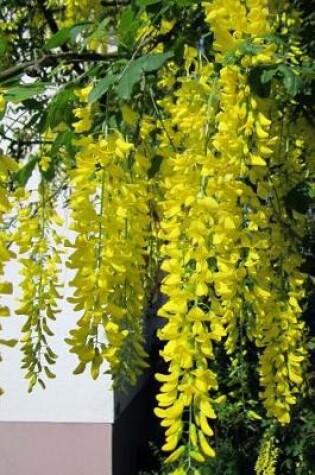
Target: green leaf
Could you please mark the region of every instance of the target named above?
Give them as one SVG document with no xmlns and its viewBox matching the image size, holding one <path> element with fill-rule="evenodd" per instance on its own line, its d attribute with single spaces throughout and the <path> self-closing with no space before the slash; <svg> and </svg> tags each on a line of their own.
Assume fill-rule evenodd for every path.
<svg viewBox="0 0 315 475">
<path fill-rule="evenodd" d="M 145 7 L 149 5 L 158 4 L 156 3 L 161 3 L 162 0 L 137 0 L 136 2 L 137 6 L 141 7 Z"/>
<path fill-rule="evenodd" d="M 282 74 L 283 78 L 283 84 L 289 95 L 294 97 L 299 92 L 303 85 L 303 82 L 301 76 L 297 74 L 290 68 L 283 65 L 279 65 L 278 71 Z"/>
<path fill-rule="evenodd" d="M 46 318 L 43 318 L 43 330 L 46 334 L 46 335 L 50 336 L 54 336 L 54 332 L 50 329 L 47 323 L 47 322 Z"/>
<path fill-rule="evenodd" d="M 92 78 L 98 77 L 101 74 L 99 74 L 102 70 L 103 69 L 101 64 L 95 64 L 87 70 L 85 74 L 86 74 L 87 77 Z"/>
<path fill-rule="evenodd" d="M 192 5 L 196 3 L 196 0 L 175 0 L 175 3 L 180 7 L 186 7 Z"/>
<path fill-rule="evenodd" d="M 118 85 L 116 88 L 117 93 L 120 98 L 126 100 L 130 98 L 135 84 L 139 82 L 141 78 L 142 73 L 142 69 L 140 65 L 135 62 L 129 66 L 125 72 L 120 80 Z"/>
<path fill-rule="evenodd" d="M 262 48 L 261 46 L 253 44 L 249 42 L 246 41 L 240 45 L 239 50 L 242 56 L 243 55 L 248 55 L 253 56 L 261 52 Z"/>
<path fill-rule="evenodd" d="M 15 347 L 18 342 L 18 340 L 14 339 L 7 340 L 3 339 L 0 339 L 0 345 L 12 348 Z"/>
<path fill-rule="evenodd" d="M 164 156 L 157 155 L 153 157 L 151 166 L 149 170 L 148 169 L 148 174 L 149 178 L 151 178 L 155 176 L 159 171 L 164 158 L 162 157 Z"/>
<path fill-rule="evenodd" d="M 302 85 L 302 82 L 299 76 L 295 75 L 291 70 L 291 74 L 285 74 L 284 79 L 284 85 L 288 93 L 292 96 L 296 96 L 296 95 L 299 91 Z"/>
<path fill-rule="evenodd" d="M 52 351 L 50 347 L 46 347 L 46 350 L 50 357 L 54 359 L 57 359 L 58 355 Z"/>
<path fill-rule="evenodd" d="M 228 51 L 224 57 L 222 63 L 223 66 L 225 66 L 233 64 L 236 62 L 236 58 L 235 53 L 234 51 Z"/>
<path fill-rule="evenodd" d="M 89 27 L 95 23 L 91 21 L 82 21 L 72 26 L 70 30 L 70 40 L 72 41 L 76 41 L 78 35 L 79 35 Z"/>
<path fill-rule="evenodd" d="M 20 74 L 5 80 L 1 80 L 0 84 L 2 85 L 0 86 L 6 89 L 17 86 L 19 86 L 20 77 L 22 74 L 21 72 Z"/>
<path fill-rule="evenodd" d="M 283 38 L 282 38 L 276 34 L 272 33 L 265 33 L 267 34 L 262 34 L 261 37 L 265 39 L 268 44 L 284 45 L 286 44 Z"/>
<path fill-rule="evenodd" d="M 277 68 L 275 69 L 264 69 L 261 75 L 261 83 L 264 84 L 265 84 L 271 81 L 273 77 L 277 74 L 278 70 Z"/>
<path fill-rule="evenodd" d="M 70 155 L 74 152 L 74 147 L 72 141 L 74 137 L 75 134 L 73 130 L 69 129 L 64 131 L 63 131 L 58 134 L 52 146 L 51 152 L 53 156 L 54 155 L 58 152 L 60 148 L 65 147 L 67 151 Z"/>
<path fill-rule="evenodd" d="M 119 44 L 125 46 L 128 50 L 132 49 L 134 44 L 136 40 L 136 34 L 141 23 L 140 19 L 136 17 L 132 7 L 127 7 L 123 12 L 120 18 L 119 30 L 118 32 Z"/>
<path fill-rule="evenodd" d="M 23 102 L 24 100 L 29 99 L 36 95 L 41 94 L 45 91 L 45 85 L 38 83 L 29 85 L 28 84 L 22 85 L 17 86 L 7 90 L 4 96 L 7 101 L 16 102 Z"/>
<path fill-rule="evenodd" d="M 270 96 L 271 90 L 271 82 L 265 82 L 263 83 L 262 79 L 262 75 L 265 70 L 264 70 L 259 66 L 255 68 L 253 68 L 250 72 L 249 77 L 249 81 L 252 91 L 258 96 L 263 98 L 267 98 Z"/>
<path fill-rule="evenodd" d="M 13 178 L 16 183 L 18 183 L 19 186 L 23 187 L 25 186 L 32 175 L 34 169 L 38 162 L 38 157 L 32 157 L 28 162 L 27 164 L 23 166 L 20 170 L 13 175 Z"/>
<path fill-rule="evenodd" d="M 56 361 L 50 357 L 48 353 L 44 353 L 44 356 L 48 364 L 52 365 L 56 364 Z"/>
<path fill-rule="evenodd" d="M 162 67 L 167 60 L 174 56 L 174 52 L 167 52 L 165 53 L 151 54 L 137 59 L 128 66 L 121 79 L 116 89 L 119 97 L 125 100 L 130 99 L 135 84 L 139 82 L 143 73 L 146 72 L 152 72 L 156 71 Z"/>
<path fill-rule="evenodd" d="M 307 64 L 306 65 L 302 65 L 302 66 L 300 69 L 301 74 L 308 79 L 314 80 L 315 78 L 315 65 L 311 65 Z"/>
<path fill-rule="evenodd" d="M 138 61 L 142 68 L 144 72 L 151 72 L 155 71 L 159 69 L 163 66 L 165 62 L 174 56 L 174 52 L 168 51 L 170 52 L 163 53 L 159 53 L 155 54 L 147 55 L 139 59 Z"/>
<path fill-rule="evenodd" d="M 51 182 L 54 178 L 56 174 L 56 166 L 58 161 L 56 156 L 52 155 L 54 156 L 51 156 L 51 160 L 48 169 L 45 171 L 40 169 L 40 172 L 47 182 Z"/>
<path fill-rule="evenodd" d="M 45 129 L 49 127 L 52 129 L 58 126 L 62 122 L 69 124 L 73 121 L 72 103 L 75 99 L 74 93 L 72 89 L 64 89 L 53 97 L 48 108 L 48 112 L 46 120 Z"/>
<path fill-rule="evenodd" d="M 46 386 L 43 380 L 39 378 L 38 381 L 38 382 L 42 388 L 42 389 L 46 389 Z"/>
<path fill-rule="evenodd" d="M 85 44 L 86 44 L 92 39 L 106 39 L 109 33 L 109 25 L 110 21 L 109 17 L 105 17 L 99 24 L 96 29 L 96 30 L 91 33 L 85 40 Z"/>
<path fill-rule="evenodd" d="M 55 379 L 56 377 L 56 375 L 46 366 L 44 366 L 44 370 L 47 377 L 47 378 L 51 379 Z"/>
<path fill-rule="evenodd" d="M 46 43 L 44 49 L 46 50 L 50 50 L 54 48 L 58 47 L 64 44 L 68 41 L 70 41 L 72 28 L 66 27 L 68 28 L 63 28 L 61 29 L 50 38 L 49 39 Z"/>
<path fill-rule="evenodd" d="M 7 42 L 4 38 L 0 38 L 0 56 L 4 55 L 6 53 L 7 49 Z"/>
<path fill-rule="evenodd" d="M 80 362 L 77 367 L 73 370 L 73 374 L 76 375 L 82 374 L 85 370 L 86 366 L 86 363 Z"/>
<path fill-rule="evenodd" d="M 315 199 L 315 186 L 310 186 L 308 193 L 309 197 L 313 199 Z"/>
<path fill-rule="evenodd" d="M 91 104 L 95 102 L 101 98 L 115 82 L 118 76 L 114 75 L 107 75 L 107 76 L 99 81 L 95 87 L 90 93 L 88 99 L 89 104 Z"/>
</svg>

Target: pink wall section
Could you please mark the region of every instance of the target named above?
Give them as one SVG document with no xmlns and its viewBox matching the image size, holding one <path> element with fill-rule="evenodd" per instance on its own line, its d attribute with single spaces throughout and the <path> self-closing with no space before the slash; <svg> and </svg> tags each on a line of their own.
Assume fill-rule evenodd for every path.
<svg viewBox="0 0 315 475">
<path fill-rule="evenodd" d="M 77 423 L 73 424 L 53 423 L 0 423 L 0 475 L 112 475 L 112 424 L 83 424 Z"/>
</svg>

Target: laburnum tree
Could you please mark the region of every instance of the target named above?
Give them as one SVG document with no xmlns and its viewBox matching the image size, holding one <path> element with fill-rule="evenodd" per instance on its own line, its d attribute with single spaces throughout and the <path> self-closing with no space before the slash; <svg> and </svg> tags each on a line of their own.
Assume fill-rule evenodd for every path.
<svg viewBox="0 0 315 475">
<path fill-rule="evenodd" d="M 57 328 L 62 282 L 59 265 L 66 252 L 68 265 L 74 272 L 69 300 L 79 318 L 65 343 L 78 358 L 77 375 L 88 369 L 95 380 L 108 364 L 115 388 L 134 383 L 148 363 L 145 348 L 144 316 L 160 275 L 164 302 L 157 312 L 165 324 L 158 330 L 166 372 L 155 374 L 160 386 L 155 412 L 165 432 L 163 473 L 175 475 L 200 474 L 311 475 L 314 471 L 315 432 L 313 351 L 314 347 L 314 310 L 307 305 L 311 298 L 314 270 L 315 177 L 313 115 L 314 97 L 314 13 L 311 2 L 278 0 L 109 0 L 0 0 L 0 105 L 1 109 L 0 222 L 1 318 L 11 315 L 4 295 L 14 292 L 15 282 L 5 282 L 4 271 L 9 260 L 18 260 L 22 272 L 20 305 L 16 312 L 24 317 L 21 335 L 16 335 L 21 349 L 21 362 L 30 391 L 55 376 L 53 369 L 57 356 L 50 344 L 52 320 Z M 60 201 L 70 210 L 71 239 L 61 234 Z M 3 337 L 0 344 L 10 346 L 17 342 Z M 36 190 L 27 185 L 35 173 Z"/>
</svg>

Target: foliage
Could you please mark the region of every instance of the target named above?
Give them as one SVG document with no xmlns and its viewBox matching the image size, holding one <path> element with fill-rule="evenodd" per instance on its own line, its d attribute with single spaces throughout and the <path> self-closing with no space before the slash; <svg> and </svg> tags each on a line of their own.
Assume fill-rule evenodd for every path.
<svg viewBox="0 0 315 475">
<path fill-rule="evenodd" d="M 314 427 L 311 398 L 313 381 L 310 366 L 314 328 L 305 311 L 312 280 L 307 274 L 314 252 L 314 164 L 313 116 L 314 69 L 311 55 L 312 35 L 305 30 L 313 16 L 304 2 L 255 0 L 169 1 L 160 0 L 114 1 L 41 0 L 0 2 L 0 53 L 3 66 L 0 72 L 1 135 L 6 154 L 2 154 L 0 173 L 0 275 L 9 259 L 17 259 L 21 268 L 21 303 L 17 313 L 26 316 L 19 341 L 29 391 L 55 377 L 53 369 L 57 356 L 50 343 L 61 297 L 60 267 L 64 256 L 73 273 L 71 302 L 79 317 L 66 342 L 78 359 L 75 375 L 88 369 L 94 379 L 109 368 L 116 388 L 135 383 L 147 361 L 143 318 L 159 272 L 163 274 L 161 289 L 167 300 L 157 313 L 166 321 L 157 334 L 164 345 L 161 354 L 168 370 L 155 376 L 161 384 L 155 412 L 165 430 L 166 441 L 161 450 L 168 453 L 163 472 L 174 475 L 214 473 L 267 475 L 293 473 L 304 475 L 311 473 Z M 65 240 L 57 210 L 61 202 L 70 209 L 71 237 Z M 4 295 L 13 291 L 12 283 L 1 281 L 0 290 Z M 0 309 L 3 318 L 10 314 L 5 304 Z M 36 189 L 30 189 L 33 176 L 38 176 Z M 17 342 L 1 339 L 0 344 L 10 346 Z"/>
</svg>

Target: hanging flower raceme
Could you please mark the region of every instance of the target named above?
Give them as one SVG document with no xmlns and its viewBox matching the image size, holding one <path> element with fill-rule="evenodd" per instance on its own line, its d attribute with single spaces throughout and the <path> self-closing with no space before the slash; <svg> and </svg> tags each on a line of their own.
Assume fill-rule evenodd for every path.
<svg viewBox="0 0 315 475">
<path fill-rule="evenodd" d="M 263 39 L 258 37 L 265 35 L 271 31 L 269 23 L 269 4 L 268 0 L 248 0 L 244 2 L 241 0 L 215 0 L 203 3 L 207 21 L 215 35 L 214 40 L 213 47 L 216 54 L 216 62 L 222 63 L 227 53 L 234 53 L 239 54 L 238 49 L 245 40 L 252 39 L 255 45 L 260 45 L 264 43 Z M 260 55 L 266 55 L 264 59 L 268 58 L 269 48 L 262 45 Z M 260 56 L 255 58 L 254 62 L 258 62 L 264 57 Z M 273 50 L 274 46 L 270 48 Z"/>
<path fill-rule="evenodd" d="M 300 364 L 306 355 L 303 346 L 303 325 L 299 318 L 301 311 L 298 302 L 304 295 L 302 288 L 304 280 L 298 269 L 301 263 L 298 247 L 283 225 L 287 218 L 283 200 L 287 187 L 287 174 L 284 170 L 302 169 L 297 155 L 283 154 L 277 118 L 267 116 L 263 99 L 257 100 L 251 90 L 249 82 L 250 67 L 272 63 L 276 45 L 266 44 L 262 36 L 270 31 L 265 1 L 247 2 L 247 11 L 241 4 L 235 15 L 224 9 L 221 1 L 205 4 L 207 19 L 219 40 L 215 43 L 218 54 L 217 61 L 225 63 L 230 47 L 235 57 L 228 61 L 235 64 L 223 66 L 220 73 L 220 112 L 217 117 L 217 131 L 213 138 L 213 144 L 221 161 L 220 173 L 223 184 L 220 195 L 220 209 L 223 220 L 213 243 L 220 244 L 215 253 L 219 272 L 214 276 L 216 291 L 220 298 L 228 335 L 226 343 L 227 352 L 233 356 L 242 346 L 240 338 L 245 328 L 249 340 L 254 339 L 258 347 L 263 348 L 260 358 L 260 379 L 263 389 L 261 393 L 268 415 L 283 423 L 289 422 L 289 406 L 297 401 L 293 395 L 302 381 Z M 260 48 L 247 53 L 244 43 L 245 34 L 247 42 Z M 233 36 L 229 31 L 232 19 L 236 26 Z M 222 39 L 229 37 L 229 47 Z"/>
<path fill-rule="evenodd" d="M 11 283 L 3 279 L 6 263 L 16 255 L 8 248 L 8 243 L 10 239 L 10 235 L 7 230 L 6 217 L 11 211 L 10 195 L 8 192 L 8 185 L 11 173 L 17 171 L 18 167 L 17 163 L 9 157 L 2 154 L 0 158 L 0 278 L 1 276 L 0 285 L 0 295 L 5 295 L 10 294 L 14 291 Z M 0 318 L 10 316 L 10 310 L 7 305 L 6 305 L 1 302 L 0 309 Z M 0 338 L 0 345 L 9 346 L 14 346 L 16 340 L 8 340 Z M 3 390 L 0 386 L 0 396 L 3 392 Z M 2 326 L 0 323 L 0 331 L 2 330 Z M 1 360 L 1 353 L 0 355 L 0 362 Z"/>
<path fill-rule="evenodd" d="M 57 357 L 50 345 L 49 340 L 54 334 L 50 326 L 55 320 L 59 312 L 58 301 L 61 297 L 58 288 L 62 286 L 59 282 L 60 258 L 60 250 L 61 238 L 57 229 L 62 224 L 62 220 L 55 211 L 55 202 L 53 198 L 56 194 L 51 185 L 42 180 L 38 187 L 37 200 L 33 201 L 31 194 L 21 189 L 16 192 L 19 207 L 18 212 L 18 224 L 12 238 L 20 256 L 18 262 L 21 267 L 19 272 L 23 278 L 20 284 L 22 294 L 20 301 L 20 306 L 15 313 L 27 317 L 22 329 L 23 334 L 20 340 L 22 344 L 22 367 L 25 371 L 25 377 L 29 382 L 29 392 L 38 383 L 45 388 L 45 378 L 52 379 L 56 377 L 51 368 L 55 363 Z"/>
<path fill-rule="evenodd" d="M 257 475 L 276 475 L 276 466 L 279 453 L 276 443 L 275 436 L 269 428 L 265 433 L 261 442 L 259 454 L 255 467 L 255 471 Z"/>
<path fill-rule="evenodd" d="M 280 117 L 280 123 L 275 123 L 275 134 L 280 134 L 277 147 L 268 159 L 269 169 L 274 169 L 280 170 L 271 176 L 266 173 L 265 178 L 260 180 L 260 194 L 266 200 L 266 192 L 269 197 L 270 206 L 269 213 L 269 227 L 264 230 L 268 245 L 265 250 L 261 249 L 260 263 L 250 268 L 248 273 L 255 282 L 254 291 L 255 297 L 252 301 L 252 307 L 257 318 L 257 323 L 255 339 L 257 346 L 265 348 L 260 358 L 260 368 L 261 383 L 265 390 L 261 393 L 269 416 L 274 417 L 281 423 L 288 423 L 290 419 L 290 405 L 296 403 L 296 394 L 303 381 L 303 362 L 306 356 L 304 344 L 304 324 L 301 319 L 302 309 L 299 302 L 303 300 L 305 293 L 304 287 L 305 277 L 299 270 L 303 260 L 300 255 L 299 240 L 295 236 L 295 229 L 304 229 L 304 218 L 296 214 L 290 218 L 286 211 L 284 198 L 290 187 L 295 185 L 294 177 L 299 169 L 301 179 L 304 173 L 300 153 L 295 144 L 294 134 L 286 134 L 283 128 L 283 117 Z"/>
<path fill-rule="evenodd" d="M 218 208 L 218 203 L 212 193 L 213 163 L 214 158 L 207 150 L 208 134 L 214 123 L 214 110 L 211 101 L 215 96 L 215 76 L 211 66 L 198 67 L 196 51 L 187 50 L 186 54 L 191 55 L 198 72 L 179 79 L 181 86 L 177 92 L 175 104 L 167 100 L 162 102 L 163 108 L 168 117 L 163 123 L 164 137 L 161 142 L 169 145 L 165 153 L 163 218 L 159 237 L 164 243 L 161 249 L 163 259 L 162 268 L 167 274 L 163 281 L 162 291 L 167 297 L 167 301 L 159 311 L 159 315 L 166 319 L 167 323 L 159 332 L 159 338 L 167 342 L 161 354 L 168 365 L 168 374 L 157 374 L 156 378 L 162 383 L 157 399 L 159 407 L 155 409 L 156 415 L 162 419 L 161 425 L 166 428 L 166 442 L 162 448 L 171 453 L 166 461 L 173 462 L 180 458 L 181 471 L 216 454 L 209 439 L 214 433 L 210 420 L 216 418 L 214 406 L 223 399 L 217 398 L 218 384 L 217 377 L 211 363 L 214 359 L 214 344 L 222 339 L 225 332 L 216 310 L 218 302 L 212 286 L 213 278 L 212 260 L 213 256 L 209 235 L 213 222 L 213 210 Z"/>
<path fill-rule="evenodd" d="M 97 378 L 103 361 L 107 361 L 116 386 L 123 387 L 126 382 L 134 384 L 142 368 L 147 365 L 144 360 L 146 354 L 143 348 L 143 314 L 145 306 L 147 237 L 150 225 L 149 218 L 149 205 L 150 195 L 144 179 L 148 166 L 144 155 L 118 133 L 111 133 L 96 141 L 89 136 L 78 138 L 76 144 L 79 150 L 76 156 L 76 168 L 71 174 L 71 191 L 70 206 L 72 213 L 72 222 L 71 227 L 77 235 L 69 262 L 69 267 L 77 270 L 71 285 L 76 288 L 74 296 L 69 299 L 75 306 L 75 310 L 82 311 L 82 316 L 78 322 L 78 328 L 72 331 L 68 342 L 81 361 L 75 373 L 83 372 L 86 366 L 91 363 L 92 377 Z"/>
<path fill-rule="evenodd" d="M 81 103 L 80 107 L 74 109 L 74 115 L 77 120 L 73 125 L 74 130 L 77 134 L 87 132 L 91 129 L 93 121 L 92 118 L 92 106 L 88 104 L 88 97 L 92 89 L 92 84 L 88 84 L 85 88 L 76 90 L 75 93 Z"/>
<path fill-rule="evenodd" d="M 164 259 L 162 268 L 167 274 L 163 281 L 162 291 L 167 297 L 167 301 L 158 313 L 168 321 L 158 335 L 166 344 L 161 354 L 169 366 L 167 375 L 158 374 L 157 378 L 162 384 L 155 412 L 166 429 L 166 442 L 162 449 L 171 453 L 167 461 L 179 460 L 180 469 L 191 467 L 193 460 L 202 462 L 207 456 L 213 456 L 214 452 L 207 438 L 214 434 L 207 420 L 214 418 L 213 393 L 218 390 L 218 379 L 210 364 L 214 357 L 214 344 L 226 335 L 224 343 L 233 369 L 239 365 L 248 340 L 253 341 L 259 349 L 259 371 L 262 399 L 268 416 L 284 424 L 290 421 L 290 406 L 296 402 L 296 395 L 302 382 L 302 363 L 305 358 L 300 301 L 304 296 L 304 278 L 300 271 L 299 241 L 291 238 L 302 219 L 296 215 L 288 227 L 284 198 L 296 176 L 303 174 L 304 164 L 294 136 L 284 154 L 282 147 L 281 123 L 278 113 L 268 100 L 257 97 L 251 88 L 250 75 L 253 68 L 281 62 L 275 54 L 277 46 L 267 39 L 270 31 L 268 3 L 263 0 L 244 2 L 222 2 L 218 0 L 204 4 L 207 20 L 213 30 L 218 75 L 208 66 L 203 67 L 196 61 L 190 66 L 198 54 L 192 49 L 186 51 L 186 78 L 177 78 L 178 86 L 174 96 L 167 96 L 155 106 L 162 106 L 165 117 L 161 123 L 160 154 L 164 156 L 163 171 L 165 192 L 160 236 Z M 167 84 L 167 78 L 161 81 L 162 86 Z"/>
</svg>

